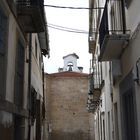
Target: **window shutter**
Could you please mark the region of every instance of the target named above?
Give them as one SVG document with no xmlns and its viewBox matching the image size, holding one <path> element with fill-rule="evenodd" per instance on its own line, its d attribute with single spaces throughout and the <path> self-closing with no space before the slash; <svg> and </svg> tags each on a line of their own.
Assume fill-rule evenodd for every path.
<svg viewBox="0 0 140 140">
<path fill-rule="evenodd" d="M 16 63 L 15 78 L 15 104 L 21 107 L 22 107 L 23 101 L 23 93 L 24 87 L 23 89 L 24 85 L 24 54 L 25 56 L 24 48 L 20 41 L 19 40 L 17 47 Z"/>
</svg>

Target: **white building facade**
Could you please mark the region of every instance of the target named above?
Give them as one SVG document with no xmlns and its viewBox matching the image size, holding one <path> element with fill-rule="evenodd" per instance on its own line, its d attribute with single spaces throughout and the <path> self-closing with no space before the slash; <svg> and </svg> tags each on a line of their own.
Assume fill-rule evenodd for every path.
<svg viewBox="0 0 140 140">
<path fill-rule="evenodd" d="M 43 62 L 42 55 L 47 55 L 49 50 L 48 45 L 48 39 L 44 11 L 43 0 L 37 1 L 39 0 L 18 1 L 20 0 L 1 0 L 0 3 L 0 139 L 7 140 L 32 140 L 36 139 L 41 140 L 42 138 L 42 132 L 41 127 L 43 127 L 42 121 L 43 117 L 42 113 L 43 95 Z"/>
<path fill-rule="evenodd" d="M 108 0 L 90 0 L 89 3 L 91 9 L 89 12 L 89 48 L 89 52 L 93 54 L 92 77 L 94 82 L 92 83 L 93 87 L 92 94 L 93 92 L 93 98 L 97 100 L 97 96 L 99 103 L 93 108 L 95 109 L 91 108 L 91 112 L 95 114 L 95 127 L 96 131 L 95 136 L 95 140 L 140 140 L 140 110 L 139 103 L 140 95 L 139 97 L 140 88 L 139 84 L 140 54 L 139 42 L 140 38 L 140 15 L 138 14 L 140 3 L 139 1 L 131 0 L 114 0 L 116 1 Z M 102 75 L 102 80 L 98 95 L 95 96 L 96 92 L 96 79 L 99 81 L 96 77 L 97 73 Z M 97 69 L 96 64 L 100 65 Z M 95 64 L 94 62 L 98 62 Z"/>
</svg>

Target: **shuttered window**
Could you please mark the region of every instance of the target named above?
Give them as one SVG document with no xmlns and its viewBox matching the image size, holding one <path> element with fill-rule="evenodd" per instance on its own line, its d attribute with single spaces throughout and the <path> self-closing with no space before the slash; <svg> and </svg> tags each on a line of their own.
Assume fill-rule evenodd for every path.
<svg viewBox="0 0 140 140">
<path fill-rule="evenodd" d="M 24 87 L 23 89 L 24 85 L 24 56 L 25 58 L 24 53 L 25 55 L 24 51 L 24 47 L 20 41 L 18 41 L 17 48 L 16 60 L 16 64 L 15 79 L 15 99 L 14 97 L 15 101 L 15 104 L 22 107 L 23 101 L 23 93 Z"/>
</svg>

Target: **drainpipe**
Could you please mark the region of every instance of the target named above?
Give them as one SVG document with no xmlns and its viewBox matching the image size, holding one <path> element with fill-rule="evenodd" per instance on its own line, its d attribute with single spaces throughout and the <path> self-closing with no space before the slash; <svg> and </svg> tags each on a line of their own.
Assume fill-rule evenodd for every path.
<svg viewBox="0 0 140 140">
<path fill-rule="evenodd" d="M 42 113 L 43 116 L 43 119 L 45 119 L 45 97 L 44 84 L 44 64 L 42 70 L 42 75 L 43 87 L 43 109 L 42 107 L 43 111 L 43 115 Z"/>
<path fill-rule="evenodd" d="M 45 87 L 44 82 L 45 82 L 44 79 L 45 76 L 44 71 L 44 65 L 43 63 L 42 71 L 42 75 L 43 89 L 43 98 L 42 111 L 42 117 L 43 121 L 42 119 L 43 123 L 43 140 L 45 137 L 45 132 L 44 127 L 45 129 L 45 122 L 46 124 L 45 120 L 46 116 L 45 101 L 45 92 L 44 85 Z"/>
<path fill-rule="evenodd" d="M 28 130 L 28 140 L 30 140 L 31 134 L 31 70 L 32 66 L 31 68 L 32 60 L 32 35 L 30 32 L 29 37 L 29 55 L 28 70 L 28 103 L 29 115 Z"/>
</svg>

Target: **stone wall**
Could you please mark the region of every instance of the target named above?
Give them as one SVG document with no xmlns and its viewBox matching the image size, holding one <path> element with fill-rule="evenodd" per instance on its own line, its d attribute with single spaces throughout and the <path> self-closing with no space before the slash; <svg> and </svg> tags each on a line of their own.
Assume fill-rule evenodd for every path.
<svg viewBox="0 0 140 140">
<path fill-rule="evenodd" d="M 46 104 L 47 112 L 47 122 L 49 127 L 50 125 L 49 132 L 49 136 L 51 140 L 88 140 L 89 138 L 89 130 L 90 132 L 89 123 L 89 115 L 86 109 L 87 96 L 88 90 L 88 74 L 78 74 L 74 72 L 61 72 L 61 73 L 46 75 L 46 91 L 47 106 Z M 69 76 L 69 73 L 71 73 L 71 76 Z"/>
</svg>

